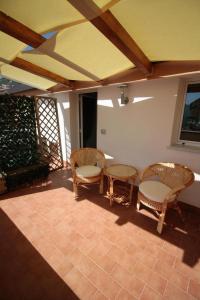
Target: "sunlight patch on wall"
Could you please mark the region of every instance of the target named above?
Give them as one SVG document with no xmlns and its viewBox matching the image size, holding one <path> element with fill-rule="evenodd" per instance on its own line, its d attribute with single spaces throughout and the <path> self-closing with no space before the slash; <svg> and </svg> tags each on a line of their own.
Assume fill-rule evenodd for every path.
<svg viewBox="0 0 200 300">
<path fill-rule="evenodd" d="M 148 100 L 151 99 L 155 98 L 153 97 L 134 97 L 133 100 L 132 104 L 133 103 L 135 103 Z"/>
<path fill-rule="evenodd" d="M 98 105 L 103 106 L 109 107 L 113 107 L 113 104 L 111 99 L 106 99 L 104 100 L 98 100 L 97 103 Z"/>
<path fill-rule="evenodd" d="M 113 159 L 115 158 L 105 153 L 104 154 L 106 159 Z"/>
<path fill-rule="evenodd" d="M 69 109 L 70 105 L 69 101 L 65 102 L 62 103 L 64 109 Z"/>
<path fill-rule="evenodd" d="M 121 103 L 121 98 L 116 99 L 118 100 L 118 103 L 120 107 L 122 107 L 126 105 Z"/>
<path fill-rule="evenodd" d="M 195 180 L 195 181 L 199 181 L 200 183 L 200 174 L 194 172 Z"/>
</svg>

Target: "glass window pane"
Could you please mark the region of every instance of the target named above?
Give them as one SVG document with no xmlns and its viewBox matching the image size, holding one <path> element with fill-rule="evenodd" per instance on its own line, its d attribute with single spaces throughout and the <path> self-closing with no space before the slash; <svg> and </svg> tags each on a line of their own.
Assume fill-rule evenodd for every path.
<svg viewBox="0 0 200 300">
<path fill-rule="evenodd" d="M 180 140 L 182 140 L 200 142 L 200 83 L 194 83 L 192 84 L 188 84 L 185 100 L 184 112 L 182 122 L 182 124 L 180 136 Z"/>
</svg>

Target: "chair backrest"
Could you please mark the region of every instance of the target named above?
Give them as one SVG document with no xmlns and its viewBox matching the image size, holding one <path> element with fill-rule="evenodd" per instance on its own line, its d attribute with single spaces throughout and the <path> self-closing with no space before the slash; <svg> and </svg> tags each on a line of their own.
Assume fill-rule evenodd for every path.
<svg viewBox="0 0 200 300">
<path fill-rule="evenodd" d="M 144 170 L 142 177 L 142 179 L 145 179 L 151 177 L 158 177 L 161 182 L 162 182 L 171 188 L 174 188 L 180 185 L 188 186 L 192 184 L 194 180 L 194 175 L 192 171 L 187 167 L 186 166 L 174 163 L 157 163 L 152 165 L 151 165 Z"/>
<path fill-rule="evenodd" d="M 105 157 L 103 152 L 95 148 L 80 148 L 80 149 L 73 151 L 70 158 L 72 168 L 77 166 L 90 165 L 96 165 L 102 168 L 104 167 L 105 163 Z"/>
</svg>

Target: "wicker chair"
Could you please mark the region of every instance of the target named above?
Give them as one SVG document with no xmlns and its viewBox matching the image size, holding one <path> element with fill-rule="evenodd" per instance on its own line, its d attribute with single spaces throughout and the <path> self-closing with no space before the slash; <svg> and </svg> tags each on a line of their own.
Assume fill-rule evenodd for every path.
<svg viewBox="0 0 200 300">
<path fill-rule="evenodd" d="M 153 209 L 159 213 L 159 219 L 158 223 L 157 230 L 160 234 L 162 233 L 163 225 L 167 208 L 170 206 L 174 206 L 181 216 L 181 211 L 177 204 L 177 198 L 181 191 L 193 183 L 194 179 L 193 173 L 190 169 L 185 166 L 173 163 L 157 163 L 152 165 L 151 165 L 144 170 L 140 177 L 141 181 L 139 188 L 137 204 L 137 210 L 139 211 L 140 207 L 140 203 L 144 204 L 144 205 Z"/>
<path fill-rule="evenodd" d="M 72 171 L 73 179 L 73 186 L 76 197 L 78 193 L 78 185 L 80 184 L 84 184 L 99 183 L 100 185 L 100 194 L 104 193 L 103 192 L 103 171 L 105 163 L 105 157 L 102 151 L 99 150 L 94 148 L 81 148 L 78 150 L 76 150 L 72 152 L 70 159 Z"/>
</svg>

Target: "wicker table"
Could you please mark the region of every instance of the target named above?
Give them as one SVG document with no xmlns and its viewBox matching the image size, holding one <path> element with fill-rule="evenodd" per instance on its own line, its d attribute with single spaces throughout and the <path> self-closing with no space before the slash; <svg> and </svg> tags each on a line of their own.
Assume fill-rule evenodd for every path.
<svg viewBox="0 0 200 300">
<path fill-rule="evenodd" d="M 132 201 L 133 188 L 134 186 L 135 180 L 138 174 L 138 172 L 136 168 L 132 166 L 128 165 L 120 164 L 115 164 L 110 166 L 105 169 L 105 174 L 108 178 L 109 180 L 109 191 L 108 193 L 110 201 L 110 205 L 112 206 L 114 200 L 115 201 L 119 203 L 123 203 L 125 202 L 130 205 Z M 128 191 L 128 197 L 127 196 L 126 198 L 126 192 L 124 192 L 124 195 L 121 195 L 114 193 L 114 183 L 115 181 L 119 181 L 126 182 L 130 184 L 130 191 Z M 129 201 L 127 202 L 127 197 Z"/>
</svg>

